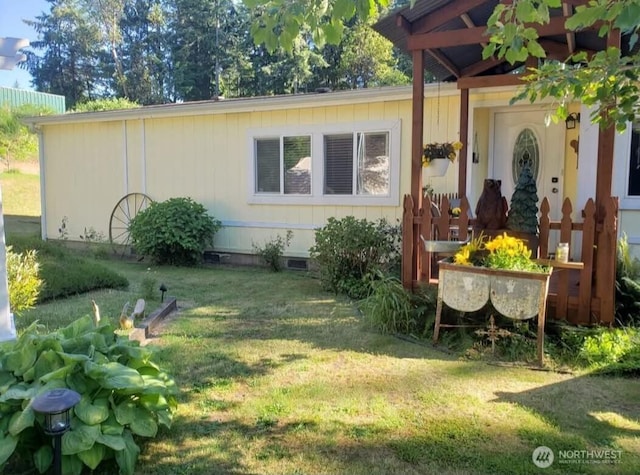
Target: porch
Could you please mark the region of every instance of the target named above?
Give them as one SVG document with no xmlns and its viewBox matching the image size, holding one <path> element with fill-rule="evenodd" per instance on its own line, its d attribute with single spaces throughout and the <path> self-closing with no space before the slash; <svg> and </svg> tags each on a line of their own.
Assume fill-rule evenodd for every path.
<svg viewBox="0 0 640 475">
<path fill-rule="evenodd" d="M 562 219 L 555 221 L 550 219 L 550 208 L 548 199 L 544 197 L 540 207 L 538 257 L 542 262 L 552 256 L 554 249 L 550 248 L 551 237 L 555 237 L 561 242 L 569 242 L 579 250 L 579 261 L 582 265 L 581 269 L 555 268 L 551 277 L 547 302 L 547 315 L 552 318 L 565 320 L 574 324 L 612 324 L 615 311 L 615 260 L 617 241 L 617 227 L 618 201 L 612 197 L 604 203 L 602 222 L 597 223 L 595 202 L 590 198 L 580 214 L 582 218 L 579 222 L 571 218 L 573 207 L 569 199 L 565 199 L 562 208 Z M 404 287 L 414 289 L 422 285 L 438 283 L 437 261 L 448 254 L 427 250 L 422 241 L 465 241 L 470 238 L 475 224 L 475 219 L 471 218 L 470 207 L 466 196 L 459 199 L 453 195 L 440 195 L 433 198 L 426 196 L 416 215 L 413 199 L 409 194 L 404 197 L 403 222 L 402 278 Z M 457 218 L 451 214 L 452 202 L 462 210 Z M 412 256 L 417 256 L 416 279 L 412 271 Z M 493 232 L 510 232 L 506 229 Z"/>
<path fill-rule="evenodd" d="M 413 65 L 412 136 L 411 145 L 411 193 L 403 198 L 403 282 L 406 288 L 437 282 L 437 257 L 424 249 L 420 236 L 428 240 L 466 239 L 475 222 L 470 216 L 467 197 L 475 195 L 471 179 L 480 177 L 472 149 L 477 143 L 472 118 L 471 90 L 483 90 L 500 86 L 515 89 L 523 83 L 523 75 L 516 73 L 515 68 L 537 67 L 537 58 L 529 58 L 521 63 L 509 64 L 503 59 L 483 58 L 485 24 L 497 4 L 498 0 L 452 0 L 441 2 L 417 0 L 412 8 L 405 7 L 380 20 L 374 28 L 412 56 Z M 582 171 L 595 170 L 593 175 L 580 176 L 575 179 L 588 193 L 574 193 L 562 202 L 563 193 L 553 186 L 556 201 L 545 198 L 540 202 L 538 256 L 547 257 L 554 240 L 572 243 L 572 249 L 581 249 L 574 260 L 585 264 L 581 270 L 556 270 L 553 274 L 548 302 L 550 316 L 582 324 L 613 324 L 614 313 L 616 249 L 618 229 L 618 199 L 612 196 L 613 158 L 615 129 L 610 126 L 594 130 L 592 142 L 584 134 L 583 143 L 593 143 L 590 157 L 580 155 L 577 136 L 564 135 L 567 144 L 574 138 L 576 159 Z M 433 134 L 425 127 L 425 117 L 432 113 L 425 105 L 425 73 L 426 69 L 439 81 L 456 82 L 460 98 L 457 134 L 462 145 L 457 166 L 457 188 L 455 197 L 460 199 L 462 211 L 457 218 L 449 215 L 449 197 L 444 197 L 439 204 L 440 216 L 433 215 L 430 197 L 423 197 L 422 159 L 425 133 Z M 553 10 L 552 21 L 544 25 L 536 25 L 547 58 L 562 60 L 575 51 L 597 51 L 620 42 L 620 31 L 612 30 L 606 38 L 598 38 L 593 29 L 576 33 L 565 29 L 565 22 L 575 10 L 575 2 L 562 2 L 562 6 Z M 499 178 L 505 166 L 495 166 L 491 169 L 484 169 L 482 178 Z M 564 159 L 559 152 L 551 154 L 547 151 L 540 154 L 540 164 Z M 507 150 L 500 153 L 494 148 L 488 150 L 493 158 L 513 155 Z M 585 207 L 572 215 L 573 207 L 571 199 Z M 546 181 L 556 183 L 563 179 L 562 174 L 555 174 Z M 539 184 L 544 177 L 535 176 Z"/>
</svg>

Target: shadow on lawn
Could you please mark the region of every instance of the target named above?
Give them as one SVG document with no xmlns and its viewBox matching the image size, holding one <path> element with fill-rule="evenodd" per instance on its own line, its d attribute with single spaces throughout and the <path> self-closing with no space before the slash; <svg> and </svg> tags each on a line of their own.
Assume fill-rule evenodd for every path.
<svg viewBox="0 0 640 475">
<path fill-rule="evenodd" d="M 405 358 L 431 358 L 447 360 L 455 359 L 456 355 L 445 353 L 433 347 L 429 340 L 412 337 L 400 339 L 390 335 L 383 335 L 369 327 L 353 303 L 337 299 L 332 294 L 328 294 L 324 300 L 316 295 L 293 298 L 280 304 L 269 305 L 250 298 L 241 302 L 225 302 L 224 315 L 216 314 L 214 309 L 212 314 L 203 314 L 202 310 L 205 306 L 188 309 L 177 318 L 191 321 L 190 329 L 196 328 L 194 336 L 209 338 L 220 338 L 226 340 L 294 340 L 309 343 L 320 349 L 346 350 Z M 420 335 L 425 329 L 420 329 Z"/>
<path fill-rule="evenodd" d="M 543 439 L 547 434 L 538 434 L 538 442 L 555 450 L 584 450 L 596 448 L 619 447 L 617 438 L 621 437 L 636 438 L 640 437 L 640 430 L 627 427 L 631 424 L 637 425 L 640 419 L 640 385 L 630 385 L 628 380 L 622 378 L 582 376 L 516 393 L 496 392 L 499 398 L 494 401 L 514 403 L 531 409 L 557 425 L 562 433 L 570 433 L 582 438 L 588 447 L 571 447 L 553 446 L 553 441 Z"/>
</svg>

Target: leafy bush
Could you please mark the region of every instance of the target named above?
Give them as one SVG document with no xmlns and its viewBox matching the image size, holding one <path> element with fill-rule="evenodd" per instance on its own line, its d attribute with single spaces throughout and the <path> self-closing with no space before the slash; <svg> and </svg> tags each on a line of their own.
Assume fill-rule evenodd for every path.
<svg viewBox="0 0 640 475">
<path fill-rule="evenodd" d="M 71 430 L 61 436 L 65 473 L 79 475 L 85 466 L 93 470 L 104 461 L 115 459 L 121 474 L 133 474 L 140 449 L 135 441 L 135 437 L 155 437 L 159 425 L 169 428 L 176 408 L 176 387 L 174 381 L 154 363 L 152 350 L 135 342 L 116 335 L 112 326 L 105 324 L 95 327 L 90 317 L 86 316 L 53 333 L 39 334 L 37 325 L 33 324 L 24 331 L 16 342 L 4 343 L 0 349 L 0 469 L 8 462 L 15 466 L 10 473 L 16 473 L 15 467 L 33 465 L 43 474 L 51 464 L 53 455 L 51 441 L 36 424 L 43 425 L 43 416 L 34 412 L 32 405 L 33 399 L 46 391 L 58 388 L 68 388 L 79 393 L 82 398 L 72 411 Z"/>
<path fill-rule="evenodd" d="M 6 260 L 10 307 L 13 312 L 18 314 L 22 311 L 33 307 L 37 300 L 42 285 L 42 281 L 39 276 L 39 265 L 36 257 L 36 251 L 30 250 L 23 253 L 14 253 L 11 246 L 7 246 L 6 251 Z"/>
<path fill-rule="evenodd" d="M 70 112 L 94 112 L 116 110 L 129 109 L 141 107 L 137 103 L 125 98 L 106 98 L 104 99 L 99 99 L 76 104 L 75 108 Z"/>
<path fill-rule="evenodd" d="M 70 254 L 62 260 L 47 259 L 42 261 L 41 274 L 44 285 L 39 297 L 39 302 L 87 292 L 92 290 L 105 288 L 122 289 L 127 288 L 129 284 L 128 280 L 123 276 L 101 265 Z"/>
<path fill-rule="evenodd" d="M 39 276 L 43 283 L 42 287 L 38 296 L 38 302 L 68 296 L 102 288 L 127 288 L 129 284 L 126 278 L 104 266 L 77 256 L 58 243 L 45 241 L 33 237 L 23 238 L 13 237 L 11 240 L 13 251 L 25 253 L 32 251 L 37 252 L 39 264 Z"/>
<path fill-rule="evenodd" d="M 340 220 L 331 217 L 323 228 L 317 229 L 315 233 L 315 245 L 310 248 L 311 257 L 319 264 L 321 281 L 324 288 L 340 293 L 345 293 L 353 298 L 364 298 L 372 291 L 369 282 L 364 277 L 379 271 L 385 274 L 393 270 L 398 270 L 400 261 L 399 226 L 390 226 L 385 219 L 373 222 L 349 216 Z"/>
<path fill-rule="evenodd" d="M 282 267 L 281 261 L 285 248 L 289 246 L 293 233 L 291 230 L 287 230 L 286 237 L 279 235 L 276 238 L 264 243 L 261 247 L 253 242 L 253 248 L 257 255 L 259 255 L 272 270 L 276 272 L 280 271 Z"/>
<path fill-rule="evenodd" d="M 221 223 L 207 214 L 206 209 L 201 205 L 188 198 L 172 198 L 163 202 L 155 202 L 132 219 L 129 226 L 133 245 L 138 253 L 152 257 L 158 264 L 193 265 L 200 262 L 205 248 L 213 242 L 214 235 L 221 228 Z"/>
<path fill-rule="evenodd" d="M 601 328 L 594 334 L 586 337 L 580 351 L 580 355 L 583 361 L 593 366 L 602 366 L 617 362 L 632 349 L 636 345 L 640 344 L 640 334 L 636 329 L 628 328 Z"/>
<path fill-rule="evenodd" d="M 615 314 L 617 322 L 622 325 L 635 325 L 640 324 L 640 260 L 631 256 L 626 235 L 623 235 L 618 242 L 617 251 L 616 274 L 616 305 Z"/>
<path fill-rule="evenodd" d="M 368 323 L 377 330 L 384 334 L 425 335 L 431 329 L 435 312 L 435 297 L 434 290 L 428 287 L 414 293 L 407 291 L 398 278 L 391 276 L 380 276 L 371 282 L 372 294 L 361 302 L 360 307 L 363 312 Z"/>
</svg>

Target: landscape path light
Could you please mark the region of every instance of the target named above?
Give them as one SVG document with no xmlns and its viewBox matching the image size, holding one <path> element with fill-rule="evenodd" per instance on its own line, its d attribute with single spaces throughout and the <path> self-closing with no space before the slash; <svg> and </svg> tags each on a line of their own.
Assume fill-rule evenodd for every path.
<svg viewBox="0 0 640 475">
<path fill-rule="evenodd" d="M 44 432 L 48 435 L 52 436 L 54 440 L 54 453 L 53 466 L 55 475 L 61 475 L 62 471 L 61 440 L 62 436 L 70 427 L 70 411 L 81 399 L 81 395 L 72 390 L 64 388 L 59 388 L 48 391 L 38 396 L 33 400 L 32 405 L 33 410 L 45 416 Z"/>
</svg>

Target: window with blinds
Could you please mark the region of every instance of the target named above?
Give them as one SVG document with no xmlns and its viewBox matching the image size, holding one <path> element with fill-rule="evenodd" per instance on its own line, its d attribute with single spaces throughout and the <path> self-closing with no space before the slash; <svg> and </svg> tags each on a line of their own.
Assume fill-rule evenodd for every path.
<svg viewBox="0 0 640 475">
<path fill-rule="evenodd" d="M 328 135 L 324 135 L 324 195 L 380 195 L 385 196 L 389 194 L 389 173 L 390 169 L 389 152 L 389 132 L 356 132 L 358 133 Z"/>
<path fill-rule="evenodd" d="M 255 193 L 292 194 L 311 194 L 311 136 L 285 136 L 276 138 L 261 138 L 255 139 Z"/>
<path fill-rule="evenodd" d="M 400 138 L 401 124 L 399 120 L 380 121 L 327 124 L 292 124 L 263 128 L 251 129 L 247 131 L 249 155 L 248 160 L 250 182 L 248 186 L 249 203 L 295 205 L 313 204 L 324 205 L 356 205 L 398 206 L 400 181 Z"/>
</svg>

